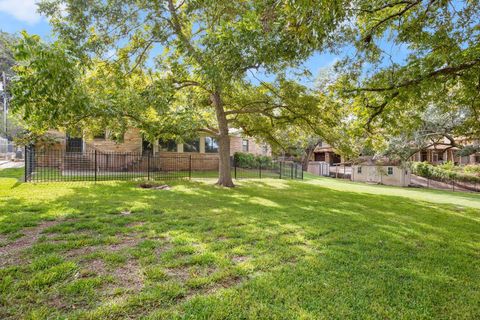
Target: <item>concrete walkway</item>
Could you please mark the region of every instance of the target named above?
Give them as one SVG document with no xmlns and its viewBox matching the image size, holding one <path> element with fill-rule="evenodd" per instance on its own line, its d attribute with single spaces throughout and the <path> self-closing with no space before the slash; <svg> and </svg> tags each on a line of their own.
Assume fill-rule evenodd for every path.
<svg viewBox="0 0 480 320">
<path fill-rule="evenodd" d="M 18 162 L 10 161 L 6 161 L 0 160 L 0 169 L 18 168 L 24 167 L 24 162 L 22 161 L 16 161 Z"/>
</svg>

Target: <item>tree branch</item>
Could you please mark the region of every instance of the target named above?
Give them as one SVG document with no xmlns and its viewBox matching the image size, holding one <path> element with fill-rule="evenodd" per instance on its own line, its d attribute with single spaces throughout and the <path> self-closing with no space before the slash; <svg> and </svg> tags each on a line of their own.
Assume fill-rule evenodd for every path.
<svg viewBox="0 0 480 320">
<path fill-rule="evenodd" d="M 460 71 L 468 69 L 480 64 L 480 57 L 474 60 L 455 66 L 450 66 L 438 69 L 428 73 L 426 75 L 413 79 L 408 80 L 395 85 L 393 85 L 386 87 L 381 87 L 377 88 L 371 87 L 361 88 L 357 88 L 350 90 L 344 91 L 348 93 L 357 92 L 380 92 L 389 91 L 406 87 L 417 84 L 429 78 L 434 78 L 450 74 L 455 74 Z"/>
</svg>

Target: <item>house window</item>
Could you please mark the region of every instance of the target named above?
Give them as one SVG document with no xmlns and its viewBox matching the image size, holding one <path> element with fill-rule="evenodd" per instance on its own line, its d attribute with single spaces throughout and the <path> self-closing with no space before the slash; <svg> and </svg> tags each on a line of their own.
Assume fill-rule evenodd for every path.
<svg viewBox="0 0 480 320">
<path fill-rule="evenodd" d="M 249 140 L 247 139 L 243 139 L 242 144 L 242 151 L 245 152 L 249 152 Z"/>
<path fill-rule="evenodd" d="M 142 142 L 142 152 L 146 154 L 147 153 L 152 153 L 153 151 L 153 146 L 151 142 L 147 140 L 143 139 Z"/>
<path fill-rule="evenodd" d="M 205 152 L 208 153 L 218 153 L 218 149 L 219 149 L 217 140 L 211 137 L 205 137 Z"/>
<path fill-rule="evenodd" d="M 362 167 L 360 166 L 358 167 L 357 168 L 357 173 L 360 174 L 362 173 Z"/>
<path fill-rule="evenodd" d="M 427 151 L 422 151 L 420 157 L 421 159 L 420 160 L 421 162 L 425 162 L 428 161 L 428 155 Z"/>
<path fill-rule="evenodd" d="M 101 132 L 94 134 L 93 138 L 96 140 L 105 140 L 106 138 L 106 134 L 104 130 L 103 132 Z"/>
<path fill-rule="evenodd" d="M 387 175 L 393 175 L 393 167 L 387 167 Z"/>
<path fill-rule="evenodd" d="M 267 155 L 268 153 L 268 145 L 264 144 L 262 147 L 262 151 L 263 155 Z"/>
<path fill-rule="evenodd" d="M 314 160 L 316 161 L 325 162 L 325 152 L 320 152 L 322 153 L 314 153 Z"/>
<path fill-rule="evenodd" d="M 170 152 L 176 152 L 177 150 L 177 144 L 174 139 L 169 139 L 165 141 L 161 140 L 158 141 L 159 149 L 159 151 Z"/>
<path fill-rule="evenodd" d="M 200 150 L 200 139 L 198 138 L 196 138 L 191 140 L 185 141 L 183 146 L 184 148 L 184 152 L 199 152 Z"/>
</svg>

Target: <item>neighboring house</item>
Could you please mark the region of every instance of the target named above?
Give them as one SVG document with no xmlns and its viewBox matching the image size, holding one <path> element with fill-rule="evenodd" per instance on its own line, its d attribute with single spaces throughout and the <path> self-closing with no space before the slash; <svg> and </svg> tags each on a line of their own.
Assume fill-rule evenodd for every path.
<svg viewBox="0 0 480 320">
<path fill-rule="evenodd" d="M 457 147 L 450 147 L 449 142 L 446 138 L 443 143 L 428 147 L 418 152 L 411 157 L 412 161 L 424 162 L 428 162 L 432 164 L 440 164 L 448 162 L 452 162 L 457 165 L 474 164 L 480 164 L 480 152 L 469 156 L 462 156 L 462 157 L 457 154 L 459 150 Z M 468 145 L 473 143 L 464 139 L 457 139 L 459 144 Z M 474 143 L 478 144 L 479 141 L 473 141 Z"/>
<path fill-rule="evenodd" d="M 124 135 L 122 141 L 115 141 L 109 138 L 107 133 L 93 136 L 75 137 L 71 137 L 61 132 L 50 130 L 47 135 L 51 137 L 57 142 L 53 143 L 39 143 L 38 148 L 51 149 L 68 152 L 80 152 L 95 151 L 106 153 L 137 153 L 144 154 L 148 153 L 155 155 L 162 153 L 179 154 L 212 155 L 218 154 L 218 143 L 214 138 L 203 135 L 189 141 L 182 143 L 177 143 L 173 140 L 164 141 L 159 140 L 152 143 L 143 139 L 139 129 L 133 128 L 129 128 Z M 242 136 L 238 131 L 231 134 L 230 153 L 232 155 L 237 152 L 243 152 L 258 155 L 262 155 L 271 156 L 271 147 L 266 144 L 258 143 L 254 138 Z"/>
<path fill-rule="evenodd" d="M 312 161 L 321 162 L 325 162 L 331 165 L 335 164 L 342 163 L 344 159 L 338 154 L 336 152 L 333 147 L 332 147 L 328 144 L 324 142 L 321 142 L 315 149 L 311 158 L 309 159 Z"/>
<path fill-rule="evenodd" d="M 367 160 L 353 165 L 352 168 L 351 180 L 357 182 L 363 182 L 406 187 L 410 185 L 411 179 L 411 170 L 408 168 L 404 168 L 399 165 L 399 163 L 393 162 L 387 160 L 381 161 Z"/>
</svg>

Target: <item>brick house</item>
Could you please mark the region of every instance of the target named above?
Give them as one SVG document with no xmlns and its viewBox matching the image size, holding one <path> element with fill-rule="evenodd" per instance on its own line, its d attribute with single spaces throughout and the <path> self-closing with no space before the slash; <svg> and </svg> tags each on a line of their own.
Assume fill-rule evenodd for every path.
<svg viewBox="0 0 480 320">
<path fill-rule="evenodd" d="M 113 170 L 128 171 L 132 166 L 137 170 L 146 169 L 147 164 L 150 168 L 161 170 L 218 170 L 218 144 L 214 138 L 204 135 L 200 135 L 196 138 L 182 143 L 177 143 L 173 140 L 152 142 L 144 140 L 139 129 L 135 128 L 129 128 L 124 135 L 121 142 L 109 139 L 108 134 L 90 136 L 86 134 L 82 137 L 71 137 L 64 133 L 54 130 L 49 131 L 46 136 L 50 138 L 48 143 L 43 142 L 37 143 L 36 148 L 39 152 L 38 165 L 46 167 L 55 167 L 61 170 L 74 170 L 91 166 L 95 158 L 96 168 L 104 170 Z M 271 156 L 271 149 L 269 145 L 257 142 L 254 138 L 242 136 L 240 132 L 236 131 L 231 133 L 230 154 L 234 155 L 237 151 L 257 155 Z M 48 156 L 41 156 L 42 150 L 48 150 Z"/>
<path fill-rule="evenodd" d="M 60 150 L 63 149 L 67 152 L 79 152 L 91 150 L 97 150 L 98 152 L 139 153 L 144 153 L 149 152 L 153 154 L 166 153 L 175 153 L 184 154 L 188 153 L 197 155 L 208 154 L 213 155 L 218 154 L 218 145 L 215 139 L 204 135 L 200 135 L 196 138 L 184 143 L 176 143 L 174 140 L 164 141 L 159 140 L 152 143 L 143 139 L 139 129 L 133 128 L 129 128 L 125 133 L 121 142 L 115 141 L 108 138 L 108 135 L 98 135 L 90 137 L 86 136 L 81 138 L 71 137 L 57 131 L 50 131 L 49 134 L 55 136 L 59 144 L 56 148 Z M 271 156 L 271 148 L 269 145 L 257 142 L 254 138 L 242 136 L 239 132 L 231 134 L 230 141 L 230 154 L 232 155 L 237 152 L 242 152 L 260 155 Z"/>
</svg>

